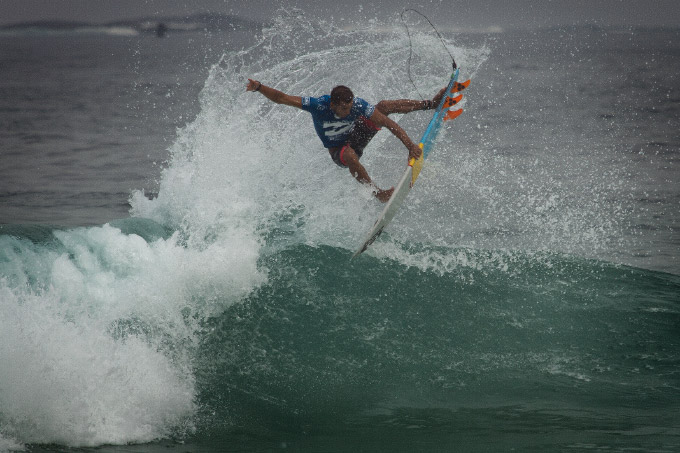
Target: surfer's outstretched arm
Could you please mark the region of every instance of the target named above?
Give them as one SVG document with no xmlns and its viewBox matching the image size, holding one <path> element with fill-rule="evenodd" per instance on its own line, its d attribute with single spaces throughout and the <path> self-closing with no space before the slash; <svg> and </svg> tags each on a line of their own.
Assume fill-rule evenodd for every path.
<svg viewBox="0 0 680 453">
<path fill-rule="evenodd" d="M 288 105 L 293 107 L 302 108 L 302 98 L 299 96 L 293 96 L 289 95 L 271 87 L 266 86 L 260 82 L 252 79 L 248 79 L 248 83 L 245 91 L 258 91 L 270 100 L 278 104 Z"/>
</svg>

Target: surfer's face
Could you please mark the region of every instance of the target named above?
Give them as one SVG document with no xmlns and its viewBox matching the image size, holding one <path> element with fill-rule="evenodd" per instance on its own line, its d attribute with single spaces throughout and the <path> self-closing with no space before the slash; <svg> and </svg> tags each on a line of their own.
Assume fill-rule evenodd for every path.
<svg viewBox="0 0 680 453">
<path fill-rule="evenodd" d="M 346 103 L 342 102 L 336 102 L 338 103 L 331 102 L 330 107 L 331 109 L 338 118 L 343 118 L 349 115 L 352 107 L 353 103 L 352 101 Z"/>
</svg>

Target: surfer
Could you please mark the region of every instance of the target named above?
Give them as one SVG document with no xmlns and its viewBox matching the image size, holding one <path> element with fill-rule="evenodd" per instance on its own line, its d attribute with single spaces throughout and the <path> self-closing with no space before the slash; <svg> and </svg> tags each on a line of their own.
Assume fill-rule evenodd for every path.
<svg viewBox="0 0 680 453">
<path fill-rule="evenodd" d="M 246 91 L 259 92 L 273 102 L 299 108 L 308 112 L 312 115 L 316 132 L 335 163 L 341 167 L 348 168 L 351 174 L 361 183 L 370 185 L 376 198 L 382 202 L 387 202 L 394 191 L 394 187 L 386 190 L 380 189 L 373 183 L 366 170 L 359 161 L 365 147 L 382 127 L 387 127 L 404 145 L 408 151 L 409 158 L 418 159 L 422 153 L 421 149 L 413 142 L 399 125 L 387 116 L 393 113 L 407 113 L 418 110 L 435 109 L 444 94 L 445 87 L 431 100 L 384 100 L 373 106 L 363 99 L 356 97 L 348 87 L 336 86 L 329 95 L 318 97 L 303 97 L 289 95 L 252 79 L 248 79 Z"/>
</svg>

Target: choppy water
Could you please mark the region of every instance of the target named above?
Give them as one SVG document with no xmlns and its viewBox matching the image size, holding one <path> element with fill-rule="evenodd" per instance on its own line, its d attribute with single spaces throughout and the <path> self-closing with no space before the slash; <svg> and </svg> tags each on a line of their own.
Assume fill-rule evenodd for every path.
<svg viewBox="0 0 680 453">
<path fill-rule="evenodd" d="M 291 93 L 317 95 L 342 82 L 368 100 L 435 93 L 450 74 L 445 52 L 430 33 L 414 34 L 416 92 L 405 75 L 408 39 L 401 25 L 342 32 L 299 17 L 280 19 L 260 37 L 179 35 L 161 41 L 148 37 L 0 37 L 3 63 L 0 150 L 0 407 L 0 450 L 197 451 L 507 451 L 604 450 L 677 451 L 680 447 L 680 267 L 678 261 L 678 165 L 680 113 L 678 31 L 577 29 L 450 36 L 448 43 L 471 86 L 466 92 L 465 113 L 445 130 L 406 206 L 380 240 L 358 260 L 349 259 L 381 207 L 345 172 L 335 167 L 319 144 L 307 113 L 266 103 L 259 95 L 244 92 L 245 77 L 254 77 Z M 380 185 L 392 184 L 403 167 L 406 152 L 396 139 L 380 134 L 367 150 L 363 162 Z M 416 138 L 429 118 L 416 112 L 398 120 Z"/>
</svg>

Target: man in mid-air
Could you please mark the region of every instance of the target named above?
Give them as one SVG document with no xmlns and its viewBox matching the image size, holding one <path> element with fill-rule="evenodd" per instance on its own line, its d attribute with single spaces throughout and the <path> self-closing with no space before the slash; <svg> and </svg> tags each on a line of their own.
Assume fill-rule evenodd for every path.
<svg viewBox="0 0 680 453">
<path fill-rule="evenodd" d="M 259 92 L 273 102 L 299 108 L 308 112 L 312 115 L 315 129 L 325 148 L 327 148 L 333 161 L 338 165 L 349 169 L 350 173 L 361 183 L 370 185 L 376 198 L 382 202 L 388 201 L 395 187 L 382 191 L 372 181 L 364 167 L 359 161 L 367 144 L 384 125 L 404 144 L 408 151 L 409 158 L 419 158 L 422 153 L 421 149 L 412 141 L 401 127 L 386 116 L 393 113 L 407 113 L 417 110 L 435 109 L 444 95 L 445 87 L 431 100 L 422 101 L 414 100 L 384 100 L 373 106 L 363 99 L 354 96 L 351 90 L 344 86 L 336 86 L 331 93 L 317 98 L 294 96 L 289 95 L 249 78 L 246 91 Z"/>
</svg>

